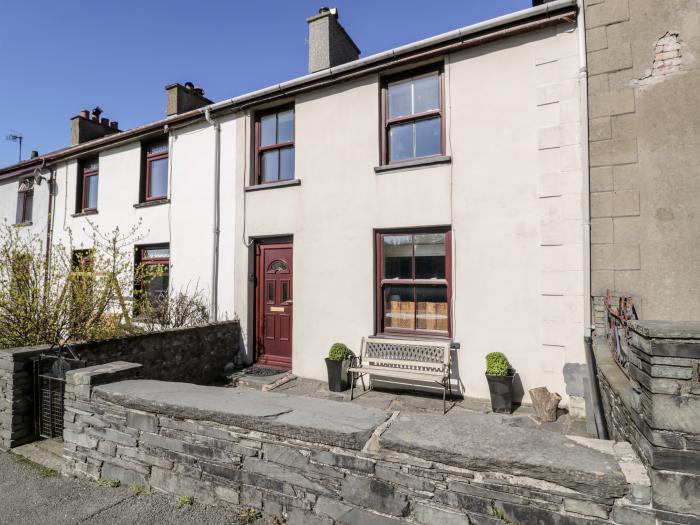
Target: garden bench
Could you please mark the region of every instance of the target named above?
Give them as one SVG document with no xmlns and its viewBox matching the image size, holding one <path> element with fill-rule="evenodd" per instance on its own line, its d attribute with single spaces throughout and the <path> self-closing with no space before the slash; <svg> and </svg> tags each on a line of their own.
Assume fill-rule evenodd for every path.
<svg viewBox="0 0 700 525">
<path fill-rule="evenodd" d="M 443 388 L 443 408 L 446 413 L 446 397 L 448 389 L 452 400 L 451 384 L 450 357 L 451 340 L 437 341 L 394 339 L 374 337 L 366 337 L 362 339 L 360 354 L 354 360 L 349 370 L 351 374 L 351 400 L 354 400 L 354 387 L 358 378 L 362 380 L 363 390 L 366 390 L 363 375 L 373 375 L 380 376 L 385 381 L 395 384 L 416 386 L 402 381 L 420 381 L 437 384 L 433 388 Z"/>
</svg>

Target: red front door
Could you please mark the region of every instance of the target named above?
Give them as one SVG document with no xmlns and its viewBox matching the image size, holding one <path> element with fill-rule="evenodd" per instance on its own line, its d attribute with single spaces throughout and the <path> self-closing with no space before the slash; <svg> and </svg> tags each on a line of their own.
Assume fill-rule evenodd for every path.
<svg viewBox="0 0 700 525">
<path fill-rule="evenodd" d="M 256 325 L 257 363 L 291 369 L 292 347 L 293 289 L 293 253 L 291 244 L 259 244 L 256 251 L 257 267 L 256 281 L 257 289 L 257 320 Z"/>
</svg>

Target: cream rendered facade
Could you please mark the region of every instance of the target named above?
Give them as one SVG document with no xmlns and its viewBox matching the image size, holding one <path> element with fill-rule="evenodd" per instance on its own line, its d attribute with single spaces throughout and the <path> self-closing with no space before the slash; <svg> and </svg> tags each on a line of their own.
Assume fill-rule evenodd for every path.
<svg viewBox="0 0 700 525">
<path fill-rule="evenodd" d="M 554 391 L 582 396 L 581 385 L 566 384 L 564 369 L 585 369 L 584 330 L 581 139 L 579 107 L 578 35 L 574 23 L 556 26 L 443 56 L 447 155 L 452 163 L 374 173 L 379 161 L 380 75 L 372 74 L 347 83 L 302 95 L 295 98 L 295 174 L 301 185 L 236 193 L 237 214 L 235 260 L 235 309 L 248 333 L 248 353 L 253 358 L 254 326 L 249 277 L 253 272 L 248 244 L 258 237 L 293 236 L 294 262 L 293 372 L 302 377 L 326 379 L 324 359 L 331 344 L 341 340 L 357 352 L 362 337 L 375 333 L 375 229 L 438 226 L 452 227 L 453 340 L 462 346 L 453 355 L 453 369 L 458 377 L 452 387 L 467 396 L 489 397 L 484 374 L 484 356 L 491 351 L 504 351 L 518 372 L 527 402 L 529 388 L 543 385 Z M 251 113 L 237 116 L 237 151 L 249 152 L 251 141 Z M 237 156 L 236 188 L 249 186 L 251 159 Z"/>
<path fill-rule="evenodd" d="M 255 111 L 273 106 L 259 106 L 253 93 L 211 106 L 242 103 L 246 108 L 213 114 L 220 127 L 220 203 L 218 295 L 219 319 L 240 317 L 248 362 L 255 361 L 254 247 L 256 240 L 273 237 L 292 237 L 294 254 L 292 372 L 301 377 L 326 380 L 324 358 L 333 342 L 343 342 L 357 352 L 362 337 L 375 334 L 375 230 L 398 228 L 449 227 L 452 233 L 452 339 L 461 346 L 453 354 L 453 390 L 466 396 L 486 398 L 489 394 L 484 374 L 484 356 L 491 351 L 504 351 L 519 375 L 517 386 L 526 403 L 529 388 L 544 386 L 563 395 L 562 405 L 580 411 L 583 397 L 585 292 L 585 200 L 579 74 L 579 37 L 575 20 L 566 21 L 433 58 L 428 63 L 443 65 L 443 110 L 446 163 L 374 172 L 380 164 L 380 89 L 383 76 L 400 70 L 369 73 L 329 87 L 314 88 L 276 102 L 295 105 L 295 175 L 299 185 L 250 190 Z M 99 151 L 98 214 L 75 217 L 78 160 L 60 161 L 50 166 L 55 174 L 54 241 L 65 241 L 71 229 L 76 247 L 89 248 L 89 236 L 83 231 L 89 220 L 106 232 L 117 226 L 123 231 L 141 222 L 141 244 L 170 243 L 171 290 L 197 285 L 211 298 L 215 231 L 215 126 L 203 119 L 203 108 L 195 120 L 158 130 L 169 137 L 169 203 L 138 208 L 142 137 Z M 0 182 L 0 210 L 10 223 L 15 219 L 17 178 Z M 46 234 L 48 187 L 35 187 L 34 225 L 26 230 Z M 419 61 L 404 70 L 427 64 Z"/>
</svg>

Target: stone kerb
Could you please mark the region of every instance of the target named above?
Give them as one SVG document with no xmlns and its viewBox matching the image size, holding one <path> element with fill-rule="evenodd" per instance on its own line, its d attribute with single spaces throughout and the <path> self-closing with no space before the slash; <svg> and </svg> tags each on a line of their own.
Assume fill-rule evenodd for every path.
<svg viewBox="0 0 700 525">
<path fill-rule="evenodd" d="M 191 496 L 204 503 L 225 502 L 260 508 L 269 516 L 285 516 L 289 524 L 396 524 L 406 522 L 421 524 L 518 523 L 602 524 L 640 525 L 654 519 L 648 508 L 650 486 L 643 468 L 629 448 L 608 442 L 547 441 L 548 432 L 534 428 L 520 433 L 544 442 L 543 447 L 557 449 L 551 458 L 544 453 L 525 460 L 526 450 L 487 469 L 487 454 L 507 456 L 525 444 L 519 442 L 493 449 L 496 442 L 516 439 L 505 418 L 480 415 L 470 423 L 468 415 L 406 420 L 404 416 L 354 404 L 268 393 L 145 380 L 127 380 L 95 386 L 99 382 L 128 375 L 138 370 L 125 363 L 114 363 L 111 370 L 98 367 L 71 372 L 64 447 L 68 474 L 148 485 L 166 493 Z"/>
</svg>

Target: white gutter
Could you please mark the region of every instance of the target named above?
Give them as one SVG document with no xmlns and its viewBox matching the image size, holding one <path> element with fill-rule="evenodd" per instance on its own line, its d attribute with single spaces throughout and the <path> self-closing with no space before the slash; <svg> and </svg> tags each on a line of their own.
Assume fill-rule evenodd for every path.
<svg viewBox="0 0 700 525">
<path fill-rule="evenodd" d="M 590 206 L 590 177 L 589 152 L 588 90 L 587 79 L 588 75 L 586 45 L 585 16 L 585 0 L 579 0 L 579 11 L 577 19 L 577 25 L 579 45 L 579 72 L 580 96 L 581 144 L 582 156 L 581 163 L 583 183 L 582 195 L 583 275 L 584 317 L 584 337 L 591 337 L 592 331 L 591 278 L 591 229 Z"/>
<path fill-rule="evenodd" d="M 211 319 L 214 323 L 218 321 L 218 303 L 219 259 L 220 233 L 220 161 L 221 127 L 220 123 L 212 118 L 210 112 L 210 108 L 207 107 L 204 114 L 205 118 L 209 124 L 213 126 L 215 133 L 214 158 L 214 204 L 213 202 L 214 213 L 212 267 L 211 304 Z"/>
<path fill-rule="evenodd" d="M 379 53 L 357 60 L 300 77 L 281 83 L 212 104 L 208 107 L 213 111 L 232 105 L 237 105 L 264 95 L 274 94 L 309 82 L 343 72 L 349 72 L 367 65 L 394 58 L 425 48 L 431 47 L 450 40 L 463 39 L 471 35 L 508 24 L 568 7 L 576 6 L 578 0 L 556 0 L 538 6 L 522 10 L 489 20 L 481 22 Z"/>
</svg>

